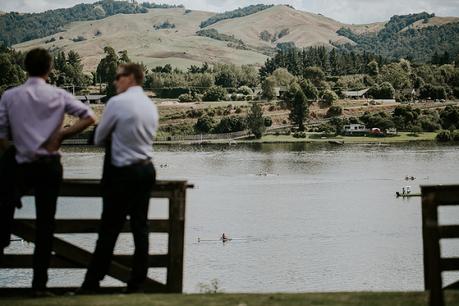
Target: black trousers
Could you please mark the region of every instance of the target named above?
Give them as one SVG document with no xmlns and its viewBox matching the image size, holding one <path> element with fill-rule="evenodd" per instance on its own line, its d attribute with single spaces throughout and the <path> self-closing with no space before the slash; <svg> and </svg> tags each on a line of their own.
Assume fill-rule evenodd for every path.
<svg viewBox="0 0 459 306">
<path fill-rule="evenodd" d="M 149 241 L 148 221 L 148 211 L 151 188 L 155 181 L 155 170 L 152 164 L 138 164 L 121 168 L 110 166 L 109 175 L 104 174 L 103 189 L 103 209 L 99 234 L 95 250 L 87 271 L 83 287 L 88 288 L 97 288 L 100 281 L 104 278 L 108 271 L 116 242 L 120 232 L 124 225 L 127 216 L 130 216 L 130 224 L 134 239 L 135 249 L 132 265 L 132 270 L 130 279 L 128 283 L 128 287 L 135 288 L 140 288 L 146 280 L 148 269 Z"/>
<path fill-rule="evenodd" d="M 10 146 L 0 157 L 0 247 L 1 251 L 10 245 L 12 226 L 15 210 L 17 208 L 23 207 L 22 206 L 20 198 L 21 198 L 20 192 L 18 184 L 15 180 L 18 165 L 15 158 L 16 150 L 14 146 Z"/>
<path fill-rule="evenodd" d="M 48 279 L 48 275 L 47 271 L 49 267 L 51 255 L 54 229 L 55 227 L 55 217 L 57 200 L 59 193 L 63 175 L 63 171 L 59 156 L 54 157 L 45 157 L 37 161 L 31 163 L 19 164 L 17 170 L 16 182 L 21 185 L 19 189 L 24 190 L 33 189 L 35 195 L 36 219 L 35 248 L 33 258 L 33 275 L 32 288 L 36 290 L 45 290 Z"/>
</svg>

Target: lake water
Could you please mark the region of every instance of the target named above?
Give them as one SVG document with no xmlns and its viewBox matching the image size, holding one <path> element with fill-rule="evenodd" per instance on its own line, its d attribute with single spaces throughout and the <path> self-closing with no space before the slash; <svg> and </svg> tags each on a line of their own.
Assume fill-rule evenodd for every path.
<svg viewBox="0 0 459 306">
<path fill-rule="evenodd" d="M 395 290 L 423 290 L 422 241 L 421 233 L 420 198 L 396 199 L 394 193 L 405 185 L 411 185 L 415 193 L 421 184 L 459 183 L 459 147 L 422 144 L 379 146 L 372 145 L 260 144 L 256 145 L 156 147 L 155 161 L 159 179 L 186 179 L 197 187 L 188 192 L 187 202 L 184 288 L 185 292 L 198 292 L 202 286 L 217 279 L 219 289 L 228 292 L 285 292 Z M 75 149 L 67 149 L 63 159 L 66 178 L 100 178 L 103 152 L 91 151 L 75 153 Z M 85 217 L 98 218 L 100 214 L 100 200 L 94 199 L 83 200 L 59 199 L 58 217 Z M 84 271 L 74 272 L 53 270 L 50 274 L 50 286 L 77 285 L 82 281 Z M 0 286 L 29 286 L 31 274 L 25 270 L 17 271 L 1 271 Z M 152 234 L 151 239 L 151 253 L 161 253 L 167 250 L 166 235 Z M 167 217 L 166 201 L 151 200 L 150 217 Z M 90 250 L 94 247 L 95 235 L 80 235 L 69 239 Z M 450 208 L 440 214 L 442 223 L 458 222 L 459 209 Z M 117 253 L 132 251 L 132 240 L 128 233 L 118 240 Z M 459 254 L 459 241 L 452 240 L 442 245 L 444 255 Z M 202 239 L 217 239 L 224 232 L 232 237 L 245 239 L 225 243 L 217 242 L 197 242 L 198 236 Z M 17 214 L 22 217 L 34 217 L 33 200 L 25 199 L 25 207 Z M 8 251 L 32 252 L 32 246 L 15 242 Z M 150 276 L 165 279 L 164 270 L 150 269 Z M 459 278 L 457 274 L 444 274 L 446 282 Z M 408 183 L 404 180 L 406 175 L 415 176 L 416 180 Z M 105 284 L 119 284 L 108 278 Z"/>
</svg>

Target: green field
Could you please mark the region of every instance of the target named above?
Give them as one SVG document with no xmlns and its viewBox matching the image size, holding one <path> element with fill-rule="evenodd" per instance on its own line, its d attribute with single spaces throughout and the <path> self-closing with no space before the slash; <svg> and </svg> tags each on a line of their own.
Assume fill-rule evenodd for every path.
<svg viewBox="0 0 459 306">
<path fill-rule="evenodd" d="M 395 143 L 400 142 L 423 141 L 431 141 L 435 140 L 436 133 L 421 133 L 416 136 L 411 135 L 410 133 L 403 132 L 398 135 L 391 137 L 377 137 L 355 136 L 347 136 L 325 137 L 310 137 L 314 135 L 310 135 L 306 138 L 295 138 L 291 135 L 269 135 L 265 136 L 260 140 L 263 142 L 296 142 L 301 141 L 320 142 L 337 140 L 338 141 L 344 141 L 344 143 Z"/>
<path fill-rule="evenodd" d="M 399 293 L 378 293 L 315 293 L 293 294 L 222 294 L 192 295 L 149 295 L 145 294 L 127 295 L 74 296 L 32 299 L 28 298 L 0 298 L 0 305 L 5 306 L 81 306 L 85 305 L 98 306 L 171 306 L 247 306 L 301 306 L 315 305 L 332 306 L 345 305 L 368 306 L 389 306 L 405 305 L 414 306 L 427 305 L 427 301 L 428 297 L 426 293 L 419 292 Z M 459 305 L 459 292 L 446 292 L 446 304 L 449 306 Z"/>
<path fill-rule="evenodd" d="M 338 141 L 346 143 L 399 143 L 403 142 L 424 141 L 434 141 L 437 133 L 425 133 L 421 133 L 416 136 L 414 136 L 409 133 L 399 133 L 399 135 L 391 137 L 376 137 L 354 136 L 319 137 L 321 136 L 310 137 L 314 135 L 307 135 L 307 138 L 296 138 L 291 135 L 268 135 L 264 136 L 259 140 L 251 140 L 255 142 L 272 143 L 307 142 L 319 142 Z"/>
</svg>

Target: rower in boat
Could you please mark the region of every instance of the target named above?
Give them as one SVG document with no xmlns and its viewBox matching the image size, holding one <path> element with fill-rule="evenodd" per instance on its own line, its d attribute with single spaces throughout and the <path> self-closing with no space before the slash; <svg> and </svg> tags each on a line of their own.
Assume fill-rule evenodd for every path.
<svg viewBox="0 0 459 306">
<path fill-rule="evenodd" d="M 220 238 L 221 241 L 224 242 L 231 240 L 230 239 L 224 232 Z"/>
</svg>

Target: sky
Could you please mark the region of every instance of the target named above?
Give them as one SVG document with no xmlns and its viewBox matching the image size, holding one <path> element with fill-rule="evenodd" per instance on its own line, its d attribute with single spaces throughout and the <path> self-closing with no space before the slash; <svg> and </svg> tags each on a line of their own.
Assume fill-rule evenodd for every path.
<svg viewBox="0 0 459 306">
<path fill-rule="evenodd" d="M 258 0 L 159 0 L 155 1 L 141 0 L 137 2 L 151 2 L 173 4 L 182 4 L 189 9 L 221 12 L 258 3 L 273 4 L 289 4 L 293 6 L 297 9 L 315 13 L 319 13 L 345 23 L 353 23 L 357 24 L 384 21 L 388 20 L 392 16 L 426 11 L 430 13 L 434 13 L 438 16 L 459 16 L 459 0 L 338 0 L 272 0 L 268 1 Z M 94 0 L 0 0 L 0 10 L 8 12 L 10 11 L 27 12 L 39 12 L 51 9 L 70 7 L 79 3 L 88 3 L 97 2 Z"/>
</svg>

